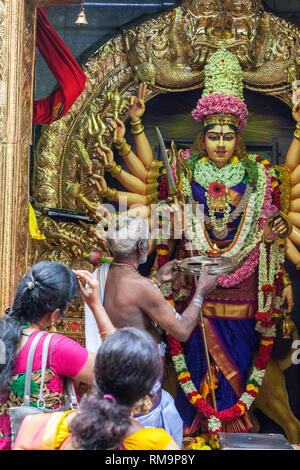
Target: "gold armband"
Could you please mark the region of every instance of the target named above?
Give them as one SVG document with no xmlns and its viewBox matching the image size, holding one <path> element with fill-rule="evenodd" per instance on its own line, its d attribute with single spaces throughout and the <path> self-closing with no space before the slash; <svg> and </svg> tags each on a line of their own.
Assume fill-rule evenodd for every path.
<svg viewBox="0 0 300 470">
<path fill-rule="evenodd" d="M 282 277 L 282 281 L 283 287 L 285 287 L 289 285 L 292 285 L 292 282 L 291 281 L 288 273 L 284 273 Z"/>
<path fill-rule="evenodd" d="M 137 122 L 130 121 L 131 129 L 132 134 L 137 135 L 143 132 L 144 131 L 144 127 L 141 120 L 140 118 Z"/>
<path fill-rule="evenodd" d="M 110 173 L 112 177 L 116 178 L 121 173 L 122 169 L 123 168 L 119 165 L 117 165 L 115 161 L 114 161 L 110 167 L 105 169 Z"/>
</svg>

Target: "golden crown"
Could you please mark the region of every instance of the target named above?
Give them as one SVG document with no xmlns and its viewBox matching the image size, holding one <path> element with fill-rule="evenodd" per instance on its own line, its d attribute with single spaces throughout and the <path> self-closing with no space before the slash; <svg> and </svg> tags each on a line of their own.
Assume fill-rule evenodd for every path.
<svg viewBox="0 0 300 470">
<path fill-rule="evenodd" d="M 214 124 L 225 125 L 233 125 L 237 128 L 239 123 L 239 118 L 235 116 L 230 114 L 218 113 L 219 114 L 214 114 L 208 115 L 203 119 L 203 123 L 204 127 Z"/>
</svg>

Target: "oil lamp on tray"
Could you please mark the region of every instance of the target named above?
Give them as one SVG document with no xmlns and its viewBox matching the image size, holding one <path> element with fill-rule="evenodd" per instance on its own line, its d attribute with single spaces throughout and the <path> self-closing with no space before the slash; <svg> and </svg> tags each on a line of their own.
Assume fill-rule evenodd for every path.
<svg viewBox="0 0 300 470">
<path fill-rule="evenodd" d="M 216 244 L 214 244 L 212 249 L 211 250 L 207 250 L 206 253 L 209 258 L 220 258 L 221 256 L 221 252 L 218 248 Z"/>
</svg>

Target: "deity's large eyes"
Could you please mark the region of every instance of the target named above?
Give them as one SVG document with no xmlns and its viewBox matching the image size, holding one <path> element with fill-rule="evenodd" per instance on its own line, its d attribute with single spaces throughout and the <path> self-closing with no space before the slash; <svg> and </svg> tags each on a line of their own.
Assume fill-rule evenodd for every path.
<svg viewBox="0 0 300 470">
<path fill-rule="evenodd" d="M 221 136 L 221 134 L 217 133 L 209 133 L 208 132 L 207 137 L 210 141 L 219 141 Z M 223 134 L 223 141 L 224 141 L 228 142 L 233 140 L 236 137 L 234 133 Z"/>
</svg>

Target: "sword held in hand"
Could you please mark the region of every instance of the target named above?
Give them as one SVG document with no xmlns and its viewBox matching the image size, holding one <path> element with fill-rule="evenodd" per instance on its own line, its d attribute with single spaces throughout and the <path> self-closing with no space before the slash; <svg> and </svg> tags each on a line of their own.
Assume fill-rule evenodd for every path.
<svg viewBox="0 0 300 470">
<path fill-rule="evenodd" d="M 176 186 L 173 177 L 170 165 L 168 156 L 162 136 L 160 131 L 158 127 L 156 127 L 156 130 L 158 138 L 164 164 L 166 170 L 168 185 L 168 192 L 169 196 L 172 200 L 172 202 L 177 202 L 177 196 L 176 198 L 177 193 Z"/>
</svg>

